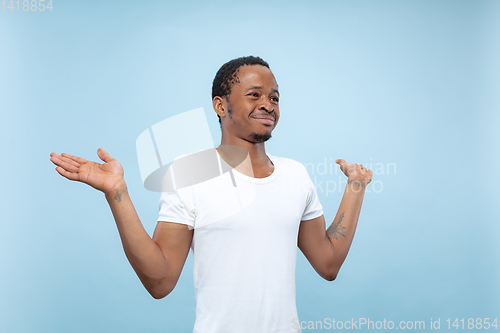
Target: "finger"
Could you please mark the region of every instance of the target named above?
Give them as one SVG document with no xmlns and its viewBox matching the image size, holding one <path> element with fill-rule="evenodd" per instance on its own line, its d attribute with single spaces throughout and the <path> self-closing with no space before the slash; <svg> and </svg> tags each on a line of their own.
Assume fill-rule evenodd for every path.
<svg viewBox="0 0 500 333">
<path fill-rule="evenodd" d="M 63 168 L 67 171 L 72 172 L 77 172 L 80 166 L 80 164 L 66 157 L 59 156 L 59 158 L 55 157 L 53 163 Z"/>
<path fill-rule="evenodd" d="M 86 159 L 76 156 L 71 155 L 66 153 L 62 153 L 61 156 L 69 159 L 76 162 L 76 163 L 80 164 L 84 164 L 89 161 L 86 160 Z"/>
<path fill-rule="evenodd" d="M 79 169 L 79 164 L 69 159 L 62 157 L 60 157 L 52 156 L 50 160 L 57 166 L 62 168 L 67 171 L 76 173 Z"/>
<path fill-rule="evenodd" d="M 73 158 L 69 158 L 64 156 L 61 156 L 61 160 L 67 164 L 73 167 L 79 168 L 80 167 L 82 163 L 77 162 L 74 158 L 76 156 L 72 156 Z"/>
<path fill-rule="evenodd" d="M 342 159 L 337 159 L 335 162 L 340 165 L 344 163 L 346 163 L 346 161 Z"/>
<path fill-rule="evenodd" d="M 105 162 L 109 162 L 113 160 L 113 159 L 104 149 L 100 148 L 97 151 L 99 158 Z"/>
<path fill-rule="evenodd" d="M 55 169 L 59 174 L 70 180 L 75 181 L 79 180 L 79 176 L 77 173 L 69 172 L 64 169 L 63 168 L 58 166 Z"/>
</svg>

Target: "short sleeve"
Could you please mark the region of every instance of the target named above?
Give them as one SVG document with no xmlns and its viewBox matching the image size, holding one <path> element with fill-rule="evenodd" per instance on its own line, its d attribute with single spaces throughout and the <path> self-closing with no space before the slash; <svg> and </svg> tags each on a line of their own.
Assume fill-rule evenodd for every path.
<svg viewBox="0 0 500 333">
<path fill-rule="evenodd" d="M 308 190 L 307 197 L 306 206 L 303 214 L 301 219 L 302 221 L 306 220 L 310 220 L 318 217 L 323 215 L 323 210 L 318 197 L 316 189 L 308 174 L 304 166 L 305 177 L 307 177 Z"/>
<path fill-rule="evenodd" d="M 182 200 L 177 191 L 173 192 L 162 192 L 159 202 L 159 213 L 158 222 L 162 221 L 178 223 L 189 225 L 190 229 L 194 228 L 195 222 L 195 217 L 194 210 L 189 208 L 189 206 L 186 202 Z"/>
</svg>

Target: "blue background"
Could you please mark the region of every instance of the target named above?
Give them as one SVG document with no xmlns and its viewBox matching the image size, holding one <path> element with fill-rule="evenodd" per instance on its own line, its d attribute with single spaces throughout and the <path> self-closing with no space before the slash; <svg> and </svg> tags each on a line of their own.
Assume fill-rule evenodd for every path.
<svg viewBox="0 0 500 333">
<path fill-rule="evenodd" d="M 297 266 L 297 305 L 301 321 L 367 319 L 401 321 L 425 320 L 428 332 L 430 319 L 441 318 L 441 330 L 446 329 L 446 318 L 500 318 L 499 213 L 498 185 L 500 105 L 500 2 L 494 1 L 254 1 L 245 3 L 196 1 L 178 3 L 154 1 L 53 1 L 53 11 L 0 11 L 1 208 L 0 213 L 0 332 L 189 332 L 193 327 L 195 311 L 191 253 L 174 292 L 162 300 L 154 300 L 143 287 L 125 256 L 111 211 L 102 193 L 90 187 L 61 177 L 48 157 L 51 152 L 65 152 L 100 162 L 96 152 L 100 146 L 122 163 L 131 198 L 146 230 L 151 236 L 157 223 L 159 194 L 142 187 L 134 141 L 148 127 L 178 113 L 204 106 L 215 144 L 220 142 L 220 128 L 211 104 L 211 84 L 216 71 L 226 61 L 243 55 L 257 55 L 269 62 L 280 87 L 281 120 L 266 148 L 269 153 L 309 163 L 309 172 L 316 182 L 338 181 L 339 174 L 318 172 L 319 164 L 340 158 L 365 165 L 396 165 L 373 177 L 378 187 L 365 195 L 357 232 L 349 255 L 336 281 L 322 280 L 299 251 Z M 343 192 L 317 189 L 328 225 L 332 222 Z"/>
</svg>

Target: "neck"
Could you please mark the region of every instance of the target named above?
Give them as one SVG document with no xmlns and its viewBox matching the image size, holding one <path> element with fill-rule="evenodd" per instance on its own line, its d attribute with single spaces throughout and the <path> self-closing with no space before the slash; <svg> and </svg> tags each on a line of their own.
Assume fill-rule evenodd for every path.
<svg viewBox="0 0 500 333">
<path fill-rule="evenodd" d="M 265 177 L 271 174 L 274 170 L 274 166 L 267 155 L 265 149 L 265 143 L 253 143 L 243 139 L 234 137 L 228 138 L 223 135 L 221 141 L 221 145 L 232 145 L 241 146 L 245 148 L 248 152 L 250 158 L 251 168 L 254 174 L 257 178 Z M 245 167 L 245 163 L 239 167 L 241 167 L 241 169 L 237 167 L 238 171 L 242 170 L 245 175 L 247 170 L 249 166 Z M 218 148 L 219 154 L 221 151 Z"/>
<path fill-rule="evenodd" d="M 237 145 L 246 148 L 249 153 L 250 158 L 253 164 L 254 160 L 257 163 L 265 162 L 269 161 L 269 160 L 266 154 L 265 147 L 265 142 L 259 143 L 254 143 L 244 140 L 240 138 L 228 138 L 223 135 L 221 141 L 221 145 Z"/>
</svg>

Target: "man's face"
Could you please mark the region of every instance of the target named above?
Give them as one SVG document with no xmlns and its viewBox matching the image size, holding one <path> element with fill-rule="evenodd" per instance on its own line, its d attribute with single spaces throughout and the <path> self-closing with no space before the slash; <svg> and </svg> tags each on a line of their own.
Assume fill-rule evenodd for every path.
<svg viewBox="0 0 500 333">
<path fill-rule="evenodd" d="M 228 132 L 233 135 L 254 143 L 264 142 L 268 140 L 279 119 L 279 96 L 278 87 L 274 75 L 267 67 L 259 65 L 245 65 L 240 67 L 237 76 L 238 79 L 231 88 L 231 92 L 224 100 L 226 115 L 223 120 L 223 130 Z"/>
</svg>

